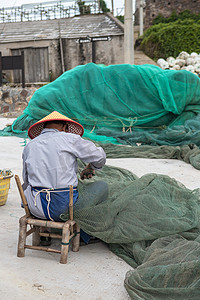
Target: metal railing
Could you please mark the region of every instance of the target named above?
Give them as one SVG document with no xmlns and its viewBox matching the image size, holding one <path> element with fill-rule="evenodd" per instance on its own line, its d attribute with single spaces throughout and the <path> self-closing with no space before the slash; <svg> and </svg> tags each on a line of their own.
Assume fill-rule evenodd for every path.
<svg viewBox="0 0 200 300">
<path fill-rule="evenodd" d="M 41 20 L 58 19 L 72 17 L 76 15 L 89 14 L 94 14 L 102 12 L 99 5 L 100 1 L 98 0 L 74 1 L 67 0 L 61 1 L 52 1 L 48 2 L 27 4 L 16 7 L 0 8 L 0 23 L 11 22 L 37 21 Z"/>
</svg>

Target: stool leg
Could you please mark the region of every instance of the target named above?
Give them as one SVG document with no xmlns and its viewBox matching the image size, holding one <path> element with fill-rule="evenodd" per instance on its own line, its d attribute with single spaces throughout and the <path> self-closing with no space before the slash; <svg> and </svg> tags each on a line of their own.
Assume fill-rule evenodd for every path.
<svg viewBox="0 0 200 300">
<path fill-rule="evenodd" d="M 73 252 L 77 252 L 79 251 L 80 241 L 80 227 L 76 224 L 74 225 L 75 229 L 76 235 L 73 239 L 72 244 L 72 250 Z"/>
<path fill-rule="evenodd" d="M 20 218 L 19 223 L 19 232 L 18 245 L 18 249 L 17 256 L 20 257 L 24 257 L 25 255 L 25 249 L 26 237 L 27 225 L 27 221 L 26 223 L 27 218 L 28 217 L 24 216 Z"/>
<path fill-rule="evenodd" d="M 62 236 L 61 249 L 61 254 L 60 263 L 65 264 L 67 263 L 68 251 L 69 245 L 69 241 L 70 233 L 69 224 L 64 224 L 62 232 Z"/>
<path fill-rule="evenodd" d="M 35 232 L 33 232 L 32 237 L 32 245 L 35 246 L 39 246 L 40 244 L 40 240 L 39 227 L 38 226 L 34 226 L 35 230 Z"/>
</svg>

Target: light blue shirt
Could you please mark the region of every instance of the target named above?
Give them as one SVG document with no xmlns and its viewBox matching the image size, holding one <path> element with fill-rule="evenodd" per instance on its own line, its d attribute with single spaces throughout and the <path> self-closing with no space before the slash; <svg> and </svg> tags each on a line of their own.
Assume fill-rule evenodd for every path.
<svg viewBox="0 0 200 300">
<path fill-rule="evenodd" d="M 92 141 L 85 140 L 78 135 L 70 133 L 61 132 L 56 129 L 51 129 L 45 128 L 39 136 L 30 141 L 25 148 L 22 155 L 23 161 L 23 174 L 24 186 L 30 185 L 33 187 L 58 188 L 64 188 L 69 187 L 69 185 L 77 186 L 78 182 L 77 175 L 77 158 L 86 163 L 90 163 L 93 169 L 101 169 L 106 161 L 106 156 L 104 150 L 100 147 L 96 147 Z"/>
<path fill-rule="evenodd" d="M 96 147 L 92 141 L 85 140 L 78 135 L 70 133 L 61 132 L 56 129 L 51 129 L 45 128 L 39 136 L 30 141 L 24 149 L 22 157 L 23 159 L 23 180 L 24 182 L 23 187 L 30 210 L 36 217 L 45 218 L 42 208 L 41 202 L 37 200 L 37 206 L 35 206 L 35 194 L 31 189 L 31 187 L 37 187 L 61 189 L 69 187 L 70 184 L 76 187 L 78 183 L 77 172 L 77 158 L 86 163 L 90 163 L 93 169 L 101 169 L 106 161 L 106 156 L 104 150 L 100 147 Z"/>
</svg>

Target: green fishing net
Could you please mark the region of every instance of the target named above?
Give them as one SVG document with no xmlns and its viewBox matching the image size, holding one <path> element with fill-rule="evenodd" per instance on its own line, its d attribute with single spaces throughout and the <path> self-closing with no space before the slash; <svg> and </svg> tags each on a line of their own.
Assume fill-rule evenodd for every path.
<svg viewBox="0 0 200 300">
<path fill-rule="evenodd" d="M 102 146 L 106 154 L 107 158 L 139 158 L 162 159 L 176 159 L 181 160 L 192 165 L 196 169 L 200 170 L 200 148 L 193 144 L 178 146 L 166 146 L 168 145 L 156 146 L 145 145 L 137 146 L 125 146 L 109 144 L 97 143 L 96 144 Z"/>
<path fill-rule="evenodd" d="M 79 181 L 79 193 L 85 200 L 79 208 L 74 210 L 74 218 L 83 230 L 89 234 L 96 237 L 109 244 L 110 249 L 124 260 L 134 268 L 126 274 L 125 286 L 132 300 L 151 300 L 168 299 L 180 300 L 199 299 L 200 285 L 200 237 L 199 233 L 200 221 L 200 197 L 199 190 L 192 191 L 188 189 L 174 179 L 164 175 L 148 174 L 139 178 L 127 170 L 108 166 L 104 166 L 102 172 L 97 172 L 92 182 L 102 180 L 108 183 L 109 195 L 97 204 L 98 190 L 94 193 L 88 194 L 88 185 L 92 184 L 90 180 Z M 67 220 L 68 215 L 62 215 L 62 220 Z"/>
<path fill-rule="evenodd" d="M 35 93 L 21 116 L 14 122 L 10 131 L 1 131 L 0 135 L 10 135 L 14 134 L 18 135 L 25 134 L 29 126 L 55 110 L 81 123 L 85 129 L 85 137 L 96 141 L 125 144 L 134 145 L 139 142 L 147 144 L 171 145 L 192 144 L 200 145 L 200 79 L 195 75 L 187 71 L 163 70 L 156 66 L 152 65 L 127 65 L 129 64 L 104 66 L 91 63 L 90 64 L 79 66 L 64 73 L 54 81 L 38 89 Z"/>
<path fill-rule="evenodd" d="M 103 66 L 92 64 L 86 64 L 66 72 L 53 82 L 37 90 L 23 113 L 10 127 L 0 131 L 0 135 L 15 135 L 27 137 L 27 129 L 34 123 L 55 110 L 82 124 L 85 130 L 84 138 L 90 139 L 104 147 L 108 157 L 139 157 L 180 159 L 200 170 L 200 79 L 195 75 L 187 71 L 164 70 L 152 65 L 123 65 Z M 149 174 L 139 178 L 130 172 L 126 170 L 105 166 L 102 172 L 98 172 L 92 181 L 101 180 L 108 182 L 109 196 L 97 205 L 95 199 L 95 193 L 87 195 L 85 186 L 90 184 L 90 181 L 79 181 L 79 193 L 86 199 L 85 206 L 74 210 L 75 218 L 83 230 L 109 244 L 111 250 L 128 262 L 135 269 L 126 274 L 125 287 L 133 300 L 157 300 L 162 299 L 171 300 L 198 300 L 200 296 L 200 242 L 199 237 L 200 209 L 199 190 L 191 191 L 173 179 L 163 175 Z M 93 199 L 87 207 L 87 198 Z M 68 218 L 63 215 L 63 221 Z"/>
</svg>

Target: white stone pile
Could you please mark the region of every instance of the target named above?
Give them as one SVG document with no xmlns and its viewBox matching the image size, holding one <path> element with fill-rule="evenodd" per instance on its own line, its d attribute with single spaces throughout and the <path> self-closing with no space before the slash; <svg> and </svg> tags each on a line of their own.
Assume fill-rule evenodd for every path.
<svg viewBox="0 0 200 300">
<path fill-rule="evenodd" d="M 166 59 L 160 58 L 157 60 L 157 64 L 163 69 L 176 70 L 186 70 L 191 72 L 195 74 L 200 77 L 200 53 L 193 52 L 190 54 L 184 51 L 183 51 L 175 58 L 171 56 Z"/>
</svg>

